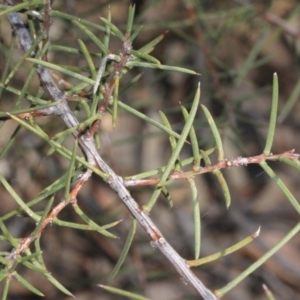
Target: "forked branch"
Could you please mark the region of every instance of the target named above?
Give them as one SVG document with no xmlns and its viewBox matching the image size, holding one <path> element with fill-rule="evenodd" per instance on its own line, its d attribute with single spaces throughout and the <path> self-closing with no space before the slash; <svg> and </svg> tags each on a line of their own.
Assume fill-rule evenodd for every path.
<svg viewBox="0 0 300 300">
<path fill-rule="evenodd" d="M 186 262 L 173 248 L 166 240 L 147 214 L 142 210 L 126 188 L 123 179 L 114 172 L 106 163 L 98 153 L 93 137 L 90 131 L 86 131 L 83 135 L 78 131 L 73 131 L 72 134 L 78 141 L 79 146 L 89 164 L 98 168 L 108 175 L 107 182 L 113 190 L 115 190 L 124 204 L 148 234 L 151 240 L 151 245 L 159 249 L 164 256 L 172 263 L 181 277 L 184 283 L 191 285 L 203 298 L 208 300 L 217 299 L 216 295 L 204 286 L 204 285 L 194 274 L 190 269 Z M 38 66 L 37 71 L 41 85 L 47 91 L 51 98 L 56 104 L 53 115 L 59 115 L 68 128 L 77 126 L 79 123 L 69 107 L 64 93 L 60 91 L 52 78 L 48 69 L 42 66 Z M 20 17 L 17 13 L 13 12 L 8 14 L 9 20 L 19 40 L 22 50 L 27 51 L 32 45 L 32 40 L 29 33 Z M 28 238 L 22 242 L 20 248 L 14 251 L 12 259 L 14 259 L 20 254 L 28 248 L 32 240 Z M 64 204 L 60 204 L 59 207 L 54 208 L 47 218 L 48 222 L 55 215 L 50 215 L 54 211 L 58 214 L 60 210 L 64 208 Z M 81 182 L 80 187 L 87 181 L 92 172 L 88 172 L 84 182 Z M 0 1 L 8 5 L 13 5 L 12 0 Z M 76 194 L 81 189 L 77 187 Z M 52 113 L 48 111 L 48 116 Z M 75 193 L 72 190 L 70 194 Z"/>
</svg>

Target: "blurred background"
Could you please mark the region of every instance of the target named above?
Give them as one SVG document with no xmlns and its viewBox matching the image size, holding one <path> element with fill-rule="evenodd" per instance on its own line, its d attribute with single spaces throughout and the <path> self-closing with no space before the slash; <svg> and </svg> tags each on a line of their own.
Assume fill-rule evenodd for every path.
<svg viewBox="0 0 300 300">
<path fill-rule="evenodd" d="M 278 154 L 291 149 L 300 150 L 299 130 L 300 60 L 300 3 L 295 0 L 254 1 L 249 0 L 223 1 L 188 0 L 170 1 L 143 0 L 137 1 L 67 1 L 53 1 L 53 9 L 102 25 L 101 17 L 106 17 L 110 6 L 113 23 L 125 32 L 129 3 L 136 4 L 135 26 L 143 25 L 143 30 L 133 44 L 134 49 L 140 48 L 161 34 L 166 34 L 152 53 L 162 64 L 179 66 L 195 70 L 200 76 L 150 69 L 133 69 L 121 80 L 121 87 L 141 73 L 141 79 L 129 89 L 120 94 L 120 100 L 160 122 L 158 110 L 162 110 L 170 120 L 173 130 L 181 132 L 184 123 L 179 103 L 189 109 L 199 81 L 201 82 L 201 101 L 209 108 L 221 133 L 226 158 L 231 159 L 240 156 L 251 156 L 261 154 L 264 147 L 270 113 L 273 73 L 278 73 L 280 98 L 276 132 L 272 152 Z M 41 236 L 43 256 L 50 273 L 75 295 L 76 299 L 125 299 L 101 290 L 96 284 L 107 284 L 159 300 L 200 299 L 190 287 L 185 286 L 167 260 L 149 245 L 149 239 L 145 232 L 139 227 L 128 256 L 117 277 L 108 283 L 107 277 L 114 267 L 123 248 L 131 222 L 131 216 L 113 191 L 97 177 L 93 176 L 80 193 L 78 199 L 80 208 L 97 223 L 104 224 L 123 219 L 121 223 L 111 231 L 121 238 L 114 241 L 94 232 L 75 230 L 55 225 L 46 228 Z M 201 258 L 231 246 L 254 232 L 261 226 L 261 235 L 242 250 L 192 270 L 211 290 L 223 287 L 275 245 L 298 223 L 299 215 L 276 185 L 258 165 L 251 165 L 222 171 L 231 190 L 232 206 L 227 210 L 221 188 L 212 173 L 196 177 L 201 213 Z M 116 129 L 112 128 L 110 115 L 104 116 L 99 133 L 101 144 L 100 151 L 108 164 L 121 176 L 129 176 L 165 165 L 171 152 L 167 135 L 136 117 L 120 109 Z M 21 128 L 8 154 L 0 160 L 0 171 L 25 202 L 37 197 L 38 193 L 67 171 L 68 161 L 56 153 L 48 155 L 49 147 L 44 141 Z M 262 266 L 221 299 L 267 299 L 262 287 L 265 283 L 278 299 L 298 300 L 300 293 L 300 237 L 296 236 Z M 194 233 L 192 197 L 188 183 L 184 180 L 172 183 L 169 193 L 175 205 L 170 209 L 167 199 L 160 197 L 150 216 L 173 247 L 186 259 L 193 259 Z M 79 48 L 77 38 L 82 39 L 92 53 L 100 53 L 99 48 L 69 20 L 53 17 L 51 31 L 52 48 L 48 59 L 55 64 L 86 68 L 87 64 L 82 54 L 74 54 L 56 50 L 55 45 Z M 20 58 L 23 52 L 18 49 L 10 50 L 12 31 L 4 15 L 0 17 L 1 41 L 0 72 L 3 73 L 4 59 L 12 50 L 12 67 Z M 72 299 L 61 293 L 41 275 L 25 268 L 19 273 L 45 294 L 45 299 Z M 278 161 L 269 164 L 297 199 L 299 192 L 299 173 L 294 169 Z M 36 225 L 31 219 L 20 215 L 5 221 L 14 237 L 27 237 Z M 195 126 L 200 147 L 205 150 L 214 146 L 214 140 L 205 118 L 199 110 Z M 40 125 L 50 136 L 65 129 L 58 117 L 48 117 L 39 119 Z M 1 216 L 17 208 L 17 204 L 1 184 L 0 189 L 1 200 L 0 211 Z M 12 280 L 9 299 L 38 299 L 17 282 Z M 0 149 L 4 148 L 17 126 L 16 122 L 8 121 L 0 128 Z M 150 186 L 131 188 L 131 193 L 140 205 L 146 204 L 153 190 Z M 11 86 L 21 89 L 32 65 L 24 63 L 11 81 Z M 0 100 L 0 111 L 9 111 L 15 106 L 15 95 L 4 90 Z M 71 205 L 59 214 L 60 219 L 72 222 L 80 222 Z M 122 42 L 115 37 L 110 44 L 110 52 L 118 54 Z M 31 82 L 30 91 L 35 94 L 40 90 L 38 78 Z M 11 251 L 10 245 L 0 240 L 0 251 Z M 192 156 L 191 148 L 185 147 L 180 158 Z M 74 84 L 75 80 L 59 73 L 67 83 Z M 73 137 L 63 142 L 72 149 Z M 57 204 L 63 196 L 62 191 L 56 194 Z M 42 211 L 46 201 L 34 207 Z M 97 67 L 101 61 L 95 56 L 94 62 Z M 90 28 L 99 36 L 103 32 Z M 4 288 L 0 282 L 0 291 Z"/>
</svg>

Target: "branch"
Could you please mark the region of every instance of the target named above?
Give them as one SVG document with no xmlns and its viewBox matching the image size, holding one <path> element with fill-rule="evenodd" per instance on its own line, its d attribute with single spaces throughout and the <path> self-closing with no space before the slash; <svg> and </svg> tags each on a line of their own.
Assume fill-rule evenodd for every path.
<svg viewBox="0 0 300 300">
<path fill-rule="evenodd" d="M 204 286 L 202 282 L 198 279 L 190 269 L 186 262 L 174 249 L 166 240 L 147 214 L 142 210 L 126 188 L 123 179 L 114 172 L 106 163 L 98 153 L 92 134 L 88 130 L 85 134 L 75 131 L 71 134 L 78 140 L 78 143 L 86 159 L 90 164 L 99 168 L 104 172 L 109 175 L 108 183 L 112 189 L 116 191 L 119 196 L 134 218 L 136 218 L 140 224 L 150 237 L 152 246 L 158 248 L 161 252 L 170 262 L 176 269 L 185 284 L 189 284 L 201 295 L 203 299 L 210 300 L 217 299 L 216 295 Z M 56 102 L 60 112 L 60 116 L 68 128 L 80 124 L 70 109 L 69 109 L 65 95 L 58 89 L 49 72 L 46 68 L 39 66 L 37 70 L 41 85 L 49 94 L 52 100 Z M 15 32 L 19 39 L 21 47 L 25 51 L 29 49 L 32 44 L 30 35 L 21 19 L 17 13 L 13 12 L 8 14 L 9 20 Z M 18 251 L 14 252 L 15 256 L 20 254 L 29 247 L 30 241 L 27 237 L 27 242 L 22 244 Z M 57 213 L 64 208 L 63 204 L 59 204 L 57 208 Z M 0 1 L 13 6 L 12 0 L 2 1 Z M 91 172 L 87 175 L 86 182 L 91 174 Z"/>
<path fill-rule="evenodd" d="M 202 167 L 197 171 L 194 170 L 185 172 L 179 171 L 175 171 L 169 176 L 169 180 L 184 179 L 188 179 L 200 174 L 209 173 L 213 172 L 214 170 L 218 170 L 231 167 L 247 166 L 249 164 L 259 164 L 265 161 L 276 161 L 284 158 L 288 159 L 292 161 L 298 159 L 300 155 L 296 153 L 294 148 L 281 154 L 275 154 L 277 155 L 272 154 L 268 155 L 262 154 L 256 156 L 248 157 L 239 157 L 229 160 L 226 159 L 219 161 L 215 164 L 209 165 Z M 125 187 L 136 186 L 145 186 L 156 185 L 162 180 L 158 177 L 147 179 L 136 179 L 132 178 L 124 181 Z"/>
</svg>

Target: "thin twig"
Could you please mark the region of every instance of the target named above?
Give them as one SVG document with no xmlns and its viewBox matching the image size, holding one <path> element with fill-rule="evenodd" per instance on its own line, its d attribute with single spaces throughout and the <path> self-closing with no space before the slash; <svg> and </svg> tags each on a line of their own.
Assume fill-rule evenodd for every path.
<svg viewBox="0 0 300 300">
<path fill-rule="evenodd" d="M 258 164 L 264 161 L 276 161 L 281 159 L 286 158 L 290 160 L 298 160 L 299 154 L 295 153 L 294 149 L 280 154 L 272 154 L 268 155 L 262 154 L 256 156 L 248 157 L 242 157 L 240 156 L 236 158 L 229 160 L 225 159 L 214 164 L 202 167 L 197 171 L 193 170 L 185 172 L 181 171 L 175 171 L 169 176 L 169 180 L 183 179 L 187 179 L 192 178 L 197 175 L 207 173 L 211 173 L 215 170 L 218 170 L 231 167 L 247 166 L 249 164 Z M 147 186 L 156 185 L 162 180 L 158 177 L 153 178 L 145 179 L 138 179 L 132 178 L 124 181 L 125 187 L 136 186 Z"/>
<path fill-rule="evenodd" d="M 112 60 L 119 61 L 120 59 L 117 55 L 111 54 L 109 54 L 102 59 L 100 64 L 98 73 L 96 78 L 95 83 L 93 90 L 93 94 L 95 95 L 97 91 L 101 81 L 102 76 L 104 72 L 106 65 L 108 61 L 108 60 Z"/>
<path fill-rule="evenodd" d="M 46 0 L 45 2 L 44 9 L 43 20 L 44 32 L 46 33 L 46 37 L 43 41 L 43 47 L 47 44 L 50 39 L 49 34 L 52 21 L 50 14 L 51 8 L 51 0 Z M 43 56 L 43 60 L 46 61 L 48 61 L 48 49 Z"/>
</svg>

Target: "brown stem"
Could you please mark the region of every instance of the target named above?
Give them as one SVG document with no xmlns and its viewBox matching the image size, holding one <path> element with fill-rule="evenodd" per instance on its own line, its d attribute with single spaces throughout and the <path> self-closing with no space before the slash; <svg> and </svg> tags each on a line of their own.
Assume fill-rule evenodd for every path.
<svg viewBox="0 0 300 300">
<path fill-rule="evenodd" d="M 170 180 L 183 179 L 188 179 L 200 174 L 209 173 L 215 171 L 213 170 L 218 170 L 231 167 L 247 166 L 249 164 L 258 164 L 264 161 L 276 161 L 281 159 L 286 158 L 290 160 L 296 160 L 299 158 L 299 154 L 295 153 L 295 149 L 279 154 L 275 154 L 277 155 L 272 154 L 268 155 L 262 154 L 256 156 L 248 157 L 238 157 L 231 160 L 224 160 L 220 161 L 215 164 L 202 167 L 197 171 L 191 170 L 193 171 L 182 172 L 174 171 L 169 177 Z M 136 186 L 147 186 L 159 184 L 160 180 L 159 176 L 154 178 L 146 179 L 134 179 L 124 180 L 125 187 Z"/>
</svg>

